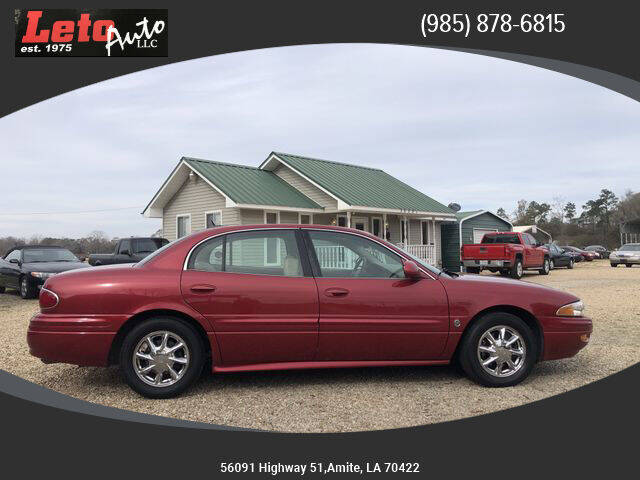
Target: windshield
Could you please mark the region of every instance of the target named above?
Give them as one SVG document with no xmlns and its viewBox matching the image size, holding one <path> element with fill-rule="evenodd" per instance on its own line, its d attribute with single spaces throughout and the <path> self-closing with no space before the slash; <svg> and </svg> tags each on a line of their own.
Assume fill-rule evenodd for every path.
<svg viewBox="0 0 640 480">
<path fill-rule="evenodd" d="M 30 248 L 24 250 L 23 254 L 25 263 L 50 262 L 75 262 L 79 261 L 75 255 L 69 250 L 61 248 Z"/>
<path fill-rule="evenodd" d="M 626 244 L 628 245 L 624 245 L 618 250 L 625 251 L 640 251 L 640 244 Z"/>
<path fill-rule="evenodd" d="M 520 244 L 520 241 L 518 235 L 512 234 L 498 234 L 496 235 L 485 235 L 481 242 L 482 244 L 499 243 Z"/>
</svg>

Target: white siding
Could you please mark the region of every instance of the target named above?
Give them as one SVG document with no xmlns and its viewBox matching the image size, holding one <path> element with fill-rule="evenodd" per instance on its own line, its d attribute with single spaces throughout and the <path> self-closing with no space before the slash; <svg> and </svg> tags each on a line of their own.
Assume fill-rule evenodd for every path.
<svg viewBox="0 0 640 480">
<path fill-rule="evenodd" d="M 286 165 L 280 164 L 273 172 L 288 183 L 321 206 L 327 208 L 337 208 L 337 201 L 332 197 L 293 171 L 288 167 Z"/>
<path fill-rule="evenodd" d="M 217 192 L 201 178 L 197 177 L 193 179 L 187 179 L 183 185 L 163 209 L 163 236 L 171 241 L 176 240 L 176 215 L 191 214 L 191 233 L 197 232 L 205 229 L 205 212 L 215 210 L 222 210 L 222 224 L 227 225 L 236 225 L 240 224 L 239 208 L 225 208 L 225 197 Z"/>
</svg>

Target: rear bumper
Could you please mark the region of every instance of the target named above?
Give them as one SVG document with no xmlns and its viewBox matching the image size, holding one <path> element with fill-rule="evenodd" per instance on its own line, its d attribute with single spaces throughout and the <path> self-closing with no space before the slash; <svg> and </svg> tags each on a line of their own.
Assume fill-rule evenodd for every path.
<svg viewBox="0 0 640 480">
<path fill-rule="evenodd" d="M 113 326 L 118 323 L 115 318 L 93 318 L 74 316 L 49 315 L 40 313 L 32 317 L 27 333 L 27 341 L 31 355 L 39 358 L 46 363 L 67 363 L 85 366 L 107 366 L 111 346 L 116 334 Z"/>
<path fill-rule="evenodd" d="M 511 266 L 511 260 L 463 260 L 462 263 L 464 267 L 487 268 L 507 268 Z"/>
<path fill-rule="evenodd" d="M 541 319 L 543 328 L 544 344 L 541 360 L 550 360 L 573 357 L 583 348 L 588 344 L 593 329 L 593 325 L 591 319 L 584 317 L 550 317 Z"/>
</svg>

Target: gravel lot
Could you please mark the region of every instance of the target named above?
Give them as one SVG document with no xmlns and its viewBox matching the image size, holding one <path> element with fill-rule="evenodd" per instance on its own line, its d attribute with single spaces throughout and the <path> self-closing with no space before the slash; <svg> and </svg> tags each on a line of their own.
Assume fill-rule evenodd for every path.
<svg viewBox="0 0 640 480">
<path fill-rule="evenodd" d="M 463 418 L 516 406 L 564 392 L 604 377 L 640 361 L 640 294 L 640 267 L 612 269 L 605 260 L 578 264 L 574 270 L 558 269 L 546 277 L 528 273 L 524 280 L 550 286 L 573 293 L 585 301 L 588 315 L 595 321 L 591 343 L 574 358 L 538 364 L 528 379 L 518 386 L 504 389 L 490 389 L 479 387 L 460 375 L 451 367 L 415 367 L 247 373 L 241 374 L 204 375 L 194 388 L 179 398 L 168 400 L 147 400 L 132 392 L 121 379 L 118 369 L 81 368 L 62 364 L 46 365 L 28 354 L 26 332 L 29 319 L 38 309 L 37 300 L 23 301 L 13 291 L 0 296 L 0 330 L 8 348 L 0 350 L 0 363 L 6 371 L 59 392 L 89 401 L 150 414 L 242 427 L 293 432 L 326 432 L 371 430 L 411 426 Z"/>
</svg>

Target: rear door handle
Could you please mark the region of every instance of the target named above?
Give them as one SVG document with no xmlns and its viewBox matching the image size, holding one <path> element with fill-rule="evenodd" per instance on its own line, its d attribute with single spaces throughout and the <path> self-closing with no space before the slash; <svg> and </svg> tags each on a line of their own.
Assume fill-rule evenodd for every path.
<svg viewBox="0 0 640 480">
<path fill-rule="evenodd" d="M 328 288 L 324 292 L 326 296 L 331 297 L 338 297 L 345 296 L 349 294 L 349 290 L 342 288 Z"/>
<path fill-rule="evenodd" d="M 216 289 L 216 287 L 212 285 L 203 284 L 201 285 L 194 285 L 190 287 L 190 290 L 195 293 L 205 294 L 206 293 L 213 293 Z"/>
</svg>

